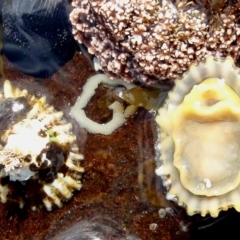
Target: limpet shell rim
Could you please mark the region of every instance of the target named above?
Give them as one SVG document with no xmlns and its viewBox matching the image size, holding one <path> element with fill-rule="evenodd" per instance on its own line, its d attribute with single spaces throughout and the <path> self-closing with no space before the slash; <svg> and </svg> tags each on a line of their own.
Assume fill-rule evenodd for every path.
<svg viewBox="0 0 240 240">
<path fill-rule="evenodd" d="M 161 132 L 161 128 L 159 125 L 160 132 L 158 141 L 161 155 L 160 159 L 157 159 L 157 165 L 156 174 L 162 177 L 163 181 L 166 181 L 166 176 L 170 175 L 171 182 L 171 186 L 169 186 L 169 182 L 164 182 L 163 184 L 170 188 L 166 196 L 167 199 L 177 201 L 178 205 L 185 207 L 188 215 L 192 215 L 199 213 L 203 216 L 209 213 L 213 217 L 217 217 L 220 211 L 233 207 L 240 212 L 240 192 L 237 188 L 226 194 L 221 196 L 215 197 L 197 196 L 191 193 L 182 186 L 178 170 L 173 165 L 174 144 L 171 136 Z M 240 97 L 240 70 L 235 66 L 232 58 L 228 57 L 224 59 L 216 58 L 210 55 L 205 61 L 191 66 L 188 72 L 183 75 L 182 79 L 177 79 L 174 88 L 169 94 L 166 102 L 163 107 L 159 109 L 158 116 L 156 117 L 156 121 L 168 111 L 174 109 L 181 104 L 186 94 L 190 92 L 194 85 L 198 84 L 208 78 L 216 78 L 225 79 L 225 83 L 228 84 Z"/>
<path fill-rule="evenodd" d="M 234 65 L 234 61 L 231 57 L 221 58 L 215 58 L 212 56 L 208 56 L 205 61 L 198 63 L 200 64 L 195 64 L 191 65 L 188 72 L 184 73 L 182 78 L 175 80 L 175 85 L 173 89 L 169 93 L 168 98 L 163 106 L 168 106 L 168 108 L 175 109 L 178 105 L 182 103 L 185 96 L 192 90 L 193 86 L 200 83 L 204 80 L 212 77 L 216 78 L 225 79 L 226 84 L 228 84 L 240 97 L 240 82 L 237 80 L 233 80 L 236 78 L 240 79 L 240 70 Z M 225 64 L 222 67 L 221 64 Z M 212 66 L 212 69 L 209 67 Z"/>
</svg>

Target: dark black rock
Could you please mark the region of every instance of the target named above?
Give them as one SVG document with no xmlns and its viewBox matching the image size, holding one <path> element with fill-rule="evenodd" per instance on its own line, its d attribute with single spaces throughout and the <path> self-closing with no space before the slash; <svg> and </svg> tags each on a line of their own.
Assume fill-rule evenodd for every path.
<svg viewBox="0 0 240 240">
<path fill-rule="evenodd" d="M 22 1 L 16 0 L 5 0 L 2 7 L 3 37 L 3 53 L 15 67 L 25 73 L 38 78 L 42 78 L 49 77 L 68 61 L 73 57 L 76 48 L 76 44 L 72 35 L 71 25 L 69 19 L 69 4 L 67 0 L 26 0 Z"/>
<path fill-rule="evenodd" d="M 216 240 L 223 240 L 227 239 L 236 240 L 240 239 L 239 231 L 240 213 L 236 211 L 236 210 L 232 208 L 227 211 L 221 211 L 218 217 L 217 218 L 213 218 L 208 215 L 205 217 L 198 216 L 196 215 L 191 218 L 195 221 L 193 221 L 190 229 L 191 231 L 191 240 Z"/>
<path fill-rule="evenodd" d="M 75 223 L 64 231 L 63 232 L 55 233 L 57 235 L 53 238 L 49 238 L 47 235 L 45 239 L 58 240 L 97 240 L 97 239 L 104 240 L 140 240 L 137 236 L 127 235 L 126 231 L 123 230 L 120 223 L 118 223 L 108 217 L 102 216 L 96 216 L 91 219 L 87 220 L 81 220 Z"/>
</svg>

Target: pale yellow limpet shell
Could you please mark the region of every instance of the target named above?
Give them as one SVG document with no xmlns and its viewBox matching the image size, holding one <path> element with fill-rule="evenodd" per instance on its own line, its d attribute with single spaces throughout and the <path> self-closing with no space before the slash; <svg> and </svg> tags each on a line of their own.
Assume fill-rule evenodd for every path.
<svg viewBox="0 0 240 240">
<path fill-rule="evenodd" d="M 184 187 L 194 194 L 198 195 L 217 196 L 224 194 L 236 188 L 240 182 L 240 148 L 237 146 L 240 146 L 240 100 L 236 93 L 224 83 L 224 80 L 211 78 L 202 82 L 198 85 L 194 86 L 190 93 L 185 96 L 183 103 L 176 108 L 172 116 L 172 136 L 175 146 L 174 160 L 173 164 L 179 171 L 181 181 Z"/>
<path fill-rule="evenodd" d="M 167 195 L 168 199 L 177 200 L 178 204 L 185 206 L 189 215 L 199 213 L 203 216 L 209 213 L 215 218 L 221 210 L 226 210 L 230 207 L 234 207 L 238 211 L 240 211 L 240 100 L 240 78 L 239 71 L 234 65 L 233 59 L 229 57 L 224 60 L 220 59 L 216 60 L 212 57 L 208 57 L 206 61 L 191 67 L 188 73 L 185 74 L 181 80 L 176 80 L 176 84 L 173 90 L 169 93 L 169 97 L 164 107 L 160 109 L 156 120 L 160 128 L 160 138 L 161 158 L 158 162 L 159 166 L 155 172 L 166 180 L 166 176 L 170 175 L 171 185 Z"/>
</svg>

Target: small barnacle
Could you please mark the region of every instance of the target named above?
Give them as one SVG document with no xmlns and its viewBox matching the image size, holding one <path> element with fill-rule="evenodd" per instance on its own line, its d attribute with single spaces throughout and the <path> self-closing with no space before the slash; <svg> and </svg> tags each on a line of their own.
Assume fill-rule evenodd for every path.
<svg viewBox="0 0 240 240">
<path fill-rule="evenodd" d="M 46 103 L 45 97 L 39 98 L 19 88 L 13 87 L 10 81 L 5 81 L 2 93 L 0 99 L 0 119 L 1 141 L 2 145 L 0 149 L 0 199 L 2 203 L 8 202 L 17 202 L 20 208 L 28 204 L 34 209 L 42 205 L 49 211 L 55 206 L 61 207 L 63 202 L 68 200 L 72 197 L 73 191 L 80 190 L 81 186 L 80 180 L 83 170 L 79 162 L 84 158 L 78 151 L 76 143 L 76 137 L 72 131 L 72 125 L 65 120 L 62 112 L 58 112 L 51 106 Z"/>
<path fill-rule="evenodd" d="M 215 59 L 209 56 L 206 61 L 202 62 L 197 65 L 192 65 L 188 72 L 181 79 L 177 80 L 174 88 L 170 93 L 165 105 L 160 109 L 156 121 L 159 125 L 160 135 L 160 140 L 161 157 L 157 160 L 158 166 L 156 173 L 162 177 L 164 183 L 168 188 L 167 199 L 171 200 L 176 199 L 179 205 L 186 207 L 187 213 L 191 215 L 199 213 L 203 216 L 209 214 L 214 217 L 218 216 L 220 211 L 233 207 L 240 212 L 239 198 L 240 199 L 239 189 L 240 183 L 240 152 L 239 148 L 240 140 L 240 77 L 239 70 L 234 65 L 234 61 L 230 56 L 225 59 Z M 166 183 L 167 176 L 170 176 L 170 182 Z"/>
</svg>

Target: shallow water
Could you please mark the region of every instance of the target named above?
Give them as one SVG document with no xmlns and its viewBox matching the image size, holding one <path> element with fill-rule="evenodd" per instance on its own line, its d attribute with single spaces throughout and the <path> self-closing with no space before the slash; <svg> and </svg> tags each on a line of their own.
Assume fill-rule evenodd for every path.
<svg viewBox="0 0 240 240">
<path fill-rule="evenodd" d="M 154 158 L 155 154 L 154 143 L 156 136 L 154 115 L 141 107 L 134 116 L 129 119 L 125 125 L 115 131 L 112 135 L 106 136 L 98 134 L 90 134 L 80 128 L 68 115 L 70 109 L 77 97 L 88 76 L 93 75 L 94 71 L 82 54 L 76 53 L 75 57 L 54 75 L 49 79 L 45 79 L 40 81 L 28 76 L 11 66 L 7 59 L 3 57 L 4 63 L 5 77 L 10 80 L 19 87 L 26 88 L 37 95 L 46 95 L 50 104 L 62 110 L 74 125 L 74 131 L 78 138 L 78 145 L 85 158 L 83 164 L 85 171 L 82 181 L 83 188 L 75 194 L 72 200 L 65 204 L 62 209 L 56 209 L 51 212 L 41 209 L 34 212 L 27 206 L 22 210 L 15 208 L 10 204 L 0 204 L 1 234 L 4 239 L 44 239 L 59 238 L 70 231 L 74 239 L 75 234 L 79 235 L 79 231 L 83 231 L 87 239 L 98 236 L 102 239 L 114 235 L 114 239 L 126 239 L 128 235 L 130 239 L 156 239 L 159 235 L 174 239 L 181 237 L 188 238 L 188 233 L 181 232 L 179 225 L 182 217 L 177 209 L 177 214 L 167 215 L 165 219 L 160 219 L 158 215 L 159 207 L 171 206 L 164 197 L 160 180 L 154 174 L 155 165 Z M 99 98 L 108 90 L 104 87 L 100 86 L 86 109 L 87 115 L 96 121 L 103 122 L 111 116 L 111 112 L 107 109 L 99 108 L 97 103 Z M 84 67 L 84 72 L 78 68 L 80 64 Z M 80 230 L 75 226 L 80 225 Z M 107 225 L 104 219 L 108 219 Z"/>
<path fill-rule="evenodd" d="M 63 111 L 66 117 L 74 125 L 74 132 L 77 136 L 79 149 L 84 155 L 83 165 L 85 170 L 82 180 L 83 188 L 74 194 L 73 198 L 60 209 L 54 209 L 51 213 L 43 209 L 32 211 L 27 205 L 21 210 L 10 204 L 0 204 L 0 239 L 46 239 L 99 240 L 112 239 L 147 240 L 166 239 L 170 240 L 189 239 L 220 239 L 223 234 L 228 232 L 230 239 L 239 234 L 237 224 L 240 214 L 233 210 L 221 213 L 219 217 L 215 219 L 208 217 L 203 218 L 199 216 L 189 217 L 184 210 L 165 199 L 164 190 L 160 179 L 155 174 L 155 143 L 157 139 L 157 129 L 154 119 L 155 113 L 141 108 L 121 127 L 109 136 L 88 133 L 85 129 L 80 128 L 77 124 L 69 115 L 70 108 L 81 93 L 83 86 L 88 78 L 96 73 L 91 60 L 81 53 L 79 48 L 77 52 L 71 48 L 68 57 L 64 57 L 60 54 L 55 55 L 51 48 L 43 62 L 42 57 L 38 55 L 39 47 L 49 45 L 48 37 L 53 41 L 52 37 L 47 36 L 44 42 L 38 42 L 29 35 L 32 41 L 29 42 L 30 50 L 14 45 L 20 49 L 19 56 L 23 53 L 23 60 L 15 61 L 15 50 L 6 47 L 1 59 L 3 68 L 4 77 L 1 81 L 1 85 L 5 78 L 20 88 L 26 88 L 30 92 L 38 96 L 46 95 L 49 103 L 59 110 Z M 111 118 L 111 112 L 106 108 L 99 107 L 98 103 L 109 89 L 101 85 L 85 109 L 87 116 L 96 121 L 102 123 Z M 69 49 L 59 48 L 60 53 Z M 159 209 L 167 211 L 159 215 Z M 57 1 L 66 5 L 68 1 Z M 15 1 L 4 1 L 12 4 Z M 38 58 L 32 61 L 32 56 Z M 6 37 L 4 44 L 8 43 Z M 9 11 L 6 5 L 4 9 Z M 56 19 L 62 16 L 56 15 Z"/>
</svg>

